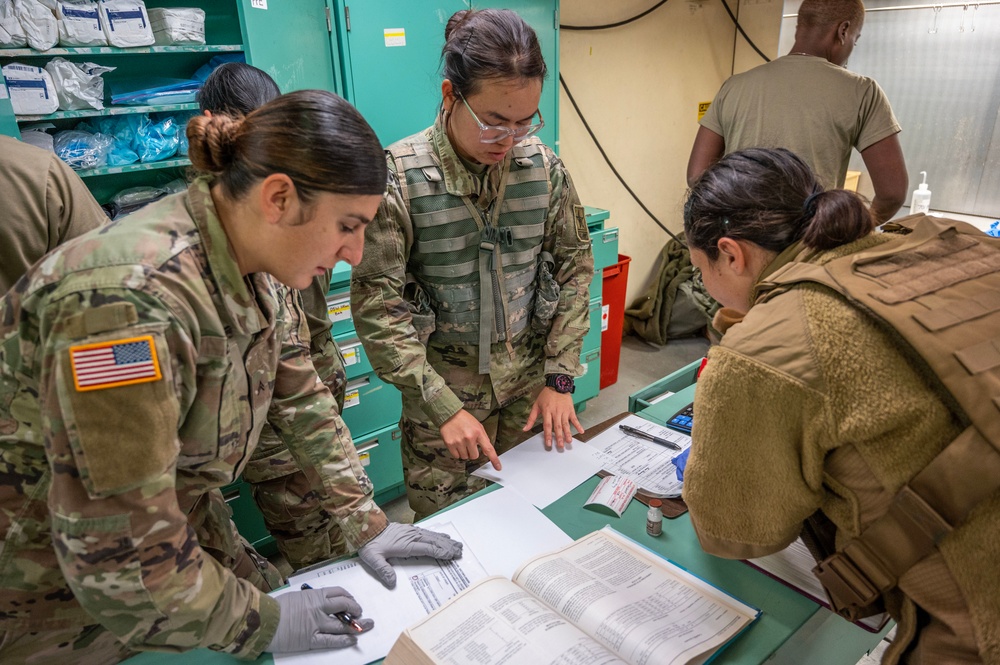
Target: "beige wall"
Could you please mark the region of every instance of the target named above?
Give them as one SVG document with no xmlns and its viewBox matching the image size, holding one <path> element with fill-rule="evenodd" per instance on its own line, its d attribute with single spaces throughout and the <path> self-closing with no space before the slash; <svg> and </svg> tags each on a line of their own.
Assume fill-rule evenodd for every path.
<svg viewBox="0 0 1000 665">
<path fill-rule="evenodd" d="M 560 69 L 579 107 L 619 173 L 653 213 L 673 232 L 680 232 L 687 160 L 697 129 L 698 103 L 710 101 L 734 67 L 734 42 L 736 71 L 742 71 L 763 62 L 741 39 L 719 0 L 673 0 L 637 22 L 605 31 L 561 31 Z M 563 91 L 560 98 L 560 154 L 573 177 L 583 203 L 611 210 L 610 225 L 620 227 L 620 252 L 631 257 L 627 305 L 647 287 L 657 256 L 669 237 L 647 216 L 619 182 L 604 161 Z M 655 0 L 562 0 L 560 23 L 574 25 L 604 24 L 629 18 L 653 6 Z M 769 57 L 776 56 L 783 0 L 739 0 L 740 24 Z M 727 0 L 736 13 L 738 0 Z"/>
</svg>

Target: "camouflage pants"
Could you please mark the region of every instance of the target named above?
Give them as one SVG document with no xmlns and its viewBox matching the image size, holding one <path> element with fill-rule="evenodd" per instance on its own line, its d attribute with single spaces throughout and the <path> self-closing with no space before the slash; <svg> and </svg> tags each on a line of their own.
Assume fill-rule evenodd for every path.
<svg viewBox="0 0 1000 665">
<path fill-rule="evenodd" d="M 449 505 L 486 487 L 490 481 L 469 475 L 489 460 L 483 454 L 476 460 L 463 460 L 452 457 L 445 446 L 438 428 L 428 421 L 421 422 L 407 417 L 405 412 L 401 420 L 402 438 L 401 444 L 405 483 L 409 505 L 415 512 L 414 522 L 422 519 Z M 500 408 L 486 380 L 485 388 L 490 394 L 474 401 L 487 408 L 477 408 L 466 400 L 466 408 L 483 426 L 498 454 L 505 452 L 532 435 L 522 431 L 540 388 Z"/>
<path fill-rule="evenodd" d="M 265 425 L 256 449 L 243 473 L 243 479 L 251 485 L 253 497 L 264 518 L 268 530 L 275 539 L 279 550 L 294 570 L 329 558 L 346 554 L 349 549 L 337 522 L 321 505 L 321 497 L 314 491 L 283 442 L 269 425 Z M 326 340 L 315 344 L 312 351 L 312 360 L 319 376 L 337 400 L 338 408 L 342 410 L 346 384 L 346 375 L 340 351 L 330 336 Z"/>
</svg>

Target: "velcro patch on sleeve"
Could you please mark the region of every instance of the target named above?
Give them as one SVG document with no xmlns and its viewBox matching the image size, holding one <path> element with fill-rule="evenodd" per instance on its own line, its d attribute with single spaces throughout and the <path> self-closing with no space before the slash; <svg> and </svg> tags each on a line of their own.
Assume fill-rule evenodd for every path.
<svg viewBox="0 0 1000 665">
<path fill-rule="evenodd" d="M 151 335 L 112 340 L 93 344 L 76 345 L 69 348 L 71 369 L 76 390 L 80 392 L 104 389 L 134 384 L 158 381 L 163 378 L 154 342 Z"/>
<path fill-rule="evenodd" d="M 577 238 L 578 241 L 583 242 L 589 242 L 589 230 L 587 225 L 585 208 L 581 205 L 573 205 L 573 213 Z"/>
</svg>

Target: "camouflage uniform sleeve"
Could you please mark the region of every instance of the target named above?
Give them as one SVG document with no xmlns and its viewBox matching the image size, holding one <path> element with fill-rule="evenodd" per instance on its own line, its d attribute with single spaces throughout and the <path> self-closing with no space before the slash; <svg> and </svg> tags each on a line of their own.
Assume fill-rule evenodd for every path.
<svg viewBox="0 0 1000 665">
<path fill-rule="evenodd" d="M 578 377 L 583 373 L 580 361 L 583 339 L 589 329 L 589 286 L 594 274 L 594 264 L 591 243 L 585 219 L 574 217 L 574 210 L 581 204 L 569 174 L 560 159 L 545 146 L 550 166 L 551 199 L 542 247 L 553 255 L 555 279 L 560 286 L 559 302 L 548 332 L 545 349 L 545 374 L 565 374 Z"/>
<path fill-rule="evenodd" d="M 389 521 L 373 500 L 374 489 L 360 462 L 349 432 L 339 413 L 335 399 L 316 372 L 310 355 L 308 323 L 294 292 L 287 289 L 285 299 L 285 311 L 290 319 L 290 334 L 283 340 L 268 420 L 285 442 L 313 487 L 323 496 L 323 506 L 340 522 L 345 537 L 358 549 L 384 530 Z"/>
<path fill-rule="evenodd" d="M 161 301 L 129 289 L 108 287 L 97 290 L 66 290 L 61 298 L 52 298 L 40 313 L 42 336 L 35 353 L 42 424 L 51 477 L 48 499 L 53 543 L 62 573 L 83 609 L 129 647 L 138 650 L 181 650 L 206 647 L 254 659 L 268 646 L 277 628 L 279 609 L 276 602 L 233 574 L 201 549 L 178 499 L 176 476 L 180 443 L 177 432 L 196 402 L 197 330 L 180 322 Z M 108 384 L 106 378 L 87 378 L 88 354 L 110 345 L 114 350 L 141 351 L 151 358 L 146 378 Z"/>
<path fill-rule="evenodd" d="M 420 342 L 409 311 L 403 300 L 406 268 L 413 235 L 409 214 L 390 158 L 390 180 L 386 196 L 374 220 L 368 225 L 363 260 L 352 270 L 351 305 L 355 326 L 367 354 L 379 376 L 399 389 L 405 402 L 420 404 L 423 410 L 438 427 L 463 408 L 463 403 L 428 362 L 426 356 L 426 347 Z"/>
</svg>

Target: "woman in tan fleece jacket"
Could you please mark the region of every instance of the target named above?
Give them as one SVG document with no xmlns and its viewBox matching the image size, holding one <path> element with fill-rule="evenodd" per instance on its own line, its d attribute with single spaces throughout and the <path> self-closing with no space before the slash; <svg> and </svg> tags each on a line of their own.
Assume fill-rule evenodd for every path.
<svg viewBox="0 0 1000 665">
<path fill-rule="evenodd" d="M 726 558 L 753 558 L 783 549 L 799 535 L 804 521 L 819 510 L 835 525 L 838 548 L 887 510 L 894 495 L 963 429 L 957 417 L 882 328 L 840 296 L 822 286 L 802 284 L 762 299 L 761 283 L 789 262 L 823 263 L 885 243 L 890 234 L 874 233 L 873 221 L 860 197 L 843 190 L 822 191 L 810 169 L 788 150 L 751 149 L 730 154 L 713 166 L 694 184 L 685 208 L 685 228 L 694 265 L 700 269 L 709 292 L 724 306 L 729 327 L 720 345 L 712 349 L 696 393 L 694 443 L 685 475 L 684 498 L 704 550 Z M 1000 497 L 995 493 L 938 544 L 938 549 L 901 576 L 897 587 L 884 594 L 885 605 L 898 623 L 897 636 L 882 662 L 931 664 L 1000 663 Z"/>
</svg>

